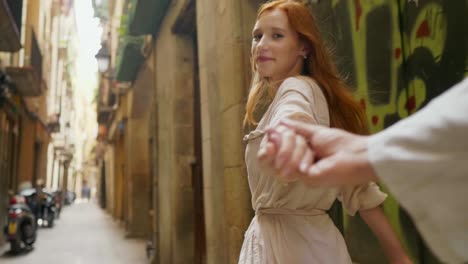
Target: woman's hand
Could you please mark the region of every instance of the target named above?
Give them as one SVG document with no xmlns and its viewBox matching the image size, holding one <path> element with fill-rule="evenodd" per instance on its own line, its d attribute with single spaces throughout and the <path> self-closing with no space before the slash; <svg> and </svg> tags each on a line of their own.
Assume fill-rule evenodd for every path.
<svg viewBox="0 0 468 264">
<path fill-rule="evenodd" d="M 258 155 L 259 160 L 265 165 L 272 167 L 278 171 L 281 179 L 283 181 L 289 182 L 297 180 L 298 174 L 304 174 L 314 161 L 314 156 L 312 151 L 308 145 L 305 138 L 297 134 L 292 130 L 284 126 L 279 126 L 274 129 L 267 131 L 267 142 L 263 148 L 259 150 Z"/>
<path fill-rule="evenodd" d="M 281 152 L 283 156 L 292 156 L 294 149 L 293 143 L 291 135 L 301 136 L 305 139 L 307 147 L 311 149 L 312 159 L 310 162 L 305 161 L 300 163 L 299 168 L 299 176 L 304 183 L 310 186 L 328 186 L 364 184 L 370 181 L 376 181 L 377 177 L 375 172 L 368 159 L 367 148 L 368 137 L 364 136 L 355 135 L 339 129 L 332 128 L 295 121 L 288 119 L 283 119 L 278 126 L 267 129 L 268 143 L 259 153 L 259 158 L 267 163 L 271 162 L 280 158 L 275 156 L 277 151 Z M 286 171 L 297 171 L 297 167 L 296 163 L 290 164 L 288 159 L 282 165 L 280 160 L 281 167 Z M 283 141 L 288 145 L 283 147 Z"/>
</svg>

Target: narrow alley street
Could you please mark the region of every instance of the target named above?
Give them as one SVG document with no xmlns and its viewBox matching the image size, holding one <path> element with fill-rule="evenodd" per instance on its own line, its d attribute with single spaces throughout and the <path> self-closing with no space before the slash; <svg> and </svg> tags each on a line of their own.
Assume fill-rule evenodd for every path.
<svg viewBox="0 0 468 264">
<path fill-rule="evenodd" d="M 126 239 L 123 229 L 108 215 L 98 207 L 95 202 L 88 202 L 80 203 L 78 202 L 64 209 L 61 216 L 58 220 L 53 228 L 40 228 L 37 240 L 32 251 L 20 253 L 19 255 L 12 255 L 9 251 L 9 244 L 0 249 L 0 263 L 5 264 L 22 264 L 45 263 L 52 264 L 56 263 L 85 264 L 130 264 L 147 263 L 145 252 L 145 244 L 143 240 L 130 239 Z"/>
<path fill-rule="evenodd" d="M 468 245 L 456 235 L 468 234 L 468 222 L 455 216 L 468 210 L 464 207 L 453 213 L 448 209 L 460 203 L 450 202 L 447 207 L 439 197 L 461 201 L 454 194 L 468 182 L 457 178 L 463 167 L 449 165 L 464 159 L 467 132 L 451 129 L 451 125 L 465 130 L 465 108 L 459 111 L 455 102 L 438 103 L 437 118 L 423 112 L 420 124 L 435 125 L 428 129 L 403 123 L 452 87 L 468 78 L 468 0 L 328 0 L 0 0 L 0 264 L 214 264 L 237 263 L 252 252 L 264 259 L 275 259 L 280 263 L 307 263 L 309 259 L 321 257 L 331 264 L 335 258 L 348 254 L 353 263 L 365 264 L 386 263 L 396 255 L 411 258 L 413 264 L 459 263 L 440 259 L 436 247 L 468 253 Z M 323 186 L 300 170 L 313 171 L 315 165 L 333 151 L 322 151 L 294 129 L 282 127 L 271 137 L 263 131 L 270 126 L 272 130 L 286 118 L 342 129 L 373 138 L 355 137 L 363 144 L 359 155 L 355 155 L 337 140 L 335 145 L 345 163 L 333 162 L 333 169 L 345 171 L 354 162 L 357 167 L 373 173 L 372 183 L 359 182 L 346 175 L 353 185 L 332 186 L 324 179 Z M 21 244 L 32 244 L 35 235 L 32 223 L 43 220 L 54 227 L 39 227 L 34 247 L 16 254 L 10 252 L 10 242 L 18 252 Z M 273 157 L 279 153 L 265 151 L 265 144 L 286 150 L 284 158 Z M 420 223 L 435 236 L 453 234 L 455 238 L 428 239 Z M 434 203 L 426 202 L 428 213 L 418 207 L 426 196 L 435 198 Z M 257 157 L 263 153 L 282 164 L 268 164 Z M 441 195 L 421 189 L 434 183 Z M 389 180 L 374 174 L 388 170 Z M 412 204 L 423 213 L 414 214 L 407 204 Z M 430 225 L 439 219 L 445 229 Z M 57 208 L 63 208 L 59 218 L 53 218 Z M 399 183 L 396 191 L 390 186 L 391 182 Z M 373 162 L 385 165 L 378 170 Z M 288 171 L 295 177 L 284 177 Z"/>
</svg>

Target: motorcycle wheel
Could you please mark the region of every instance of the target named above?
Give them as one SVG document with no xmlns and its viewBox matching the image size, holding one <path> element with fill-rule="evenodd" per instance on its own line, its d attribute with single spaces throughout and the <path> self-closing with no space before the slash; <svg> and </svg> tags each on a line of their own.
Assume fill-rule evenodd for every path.
<svg viewBox="0 0 468 264">
<path fill-rule="evenodd" d="M 16 241 L 18 240 L 13 240 L 11 241 L 10 242 L 10 246 L 11 252 L 15 254 L 20 252 L 21 251 L 21 247 L 20 242 Z"/>
<path fill-rule="evenodd" d="M 48 216 L 47 224 L 49 228 L 52 228 L 54 226 L 54 222 L 55 216 L 53 213 L 49 213 Z"/>
<path fill-rule="evenodd" d="M 23 235 L 23 241 L 26 245 L 31 246 L 35 241 L 35 236 L 34 231 L 35 233 L 34 227 L 30 224 L 25 224 L 22 229 Z"/>
</svg>

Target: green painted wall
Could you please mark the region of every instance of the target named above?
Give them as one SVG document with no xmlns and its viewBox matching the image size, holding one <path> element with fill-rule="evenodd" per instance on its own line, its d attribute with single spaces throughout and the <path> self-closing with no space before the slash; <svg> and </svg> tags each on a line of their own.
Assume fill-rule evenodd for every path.
<svg viewBox="0 0 468 264">
<path fill-rule="evenodd" d="M 371 132 L 375 133 L 410 115 L 425 105 L 433 98 L 466 77 L 468 37 L 467 0 L 328 0 L 326 1 L 314 1 L 313 9 L 319 22 L 324 37 L 334 51 L 340 70 L 354 90 L 356 98 L 367 111 Z M 344 217 L 343 223 L 345 235 L 353 260 L 359 263 L 386 263 L 385 258 L 374 236 L 359 217 Z M 413 225 L 411 220 L 391 196 L 384 204 L 384 209 L 396 231 L 416 263 L 438 263 L 427 248 Z"/>
</svg>

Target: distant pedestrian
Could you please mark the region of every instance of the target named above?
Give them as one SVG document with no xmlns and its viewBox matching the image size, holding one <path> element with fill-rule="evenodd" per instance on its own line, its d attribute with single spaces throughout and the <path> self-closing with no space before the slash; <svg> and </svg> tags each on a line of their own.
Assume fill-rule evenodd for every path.
<svg viewBox="0 0 468 264">
<path fill-rule="evenodd" d="M 87 184 L 87 182 L 85 179 L 82 184 L 82 186 L 81 195 L 82 199 L 90 200 L 91 196 L 91 191 Z"/>
</svg>

